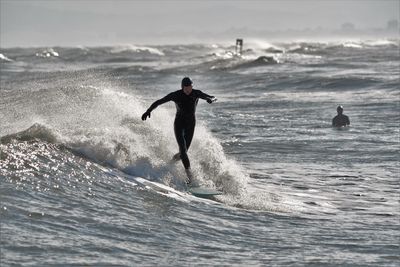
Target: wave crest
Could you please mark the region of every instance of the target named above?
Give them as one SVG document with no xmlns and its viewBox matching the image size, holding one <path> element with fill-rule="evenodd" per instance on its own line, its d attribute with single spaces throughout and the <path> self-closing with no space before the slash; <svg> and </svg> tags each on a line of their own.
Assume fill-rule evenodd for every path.
<svg viewBox="0 0 400 267">
<path fill-rule="evenodd" d="M 4 136 L 0 138 L 0 143 L 5 144 L 12 142 L 13 140 L 22 141 L 32 141 L 37 139 L 51 143 L 56 143 L 58 142 L 58 138 L 56 133 L 46 126 L 38 123 L 34 123 L 32 126 L 27 129 L 17 133 Z"/>
<path fill-rule="evenodd" d="M 156 55 L 163 56 L 164 56 L 164 53 L 160 50 L 156 48 L 143 46 L 127 45 L 123 45 L 125 46 L 121 46 L 113 47 L 110 52 L 113 54 L 125 52 L 145 52 Z"/>
<path fill-rule="evenodd" d="M 10 59 L 4 55 L 0 53 L 0 62 L 11 62 L 14 60 Z"/>
</svg>

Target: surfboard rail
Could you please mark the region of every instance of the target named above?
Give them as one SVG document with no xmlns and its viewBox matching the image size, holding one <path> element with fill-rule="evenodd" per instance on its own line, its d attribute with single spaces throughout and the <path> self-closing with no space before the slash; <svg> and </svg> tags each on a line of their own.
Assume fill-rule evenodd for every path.
<svg viewBox="0 0 400 267">
<path fill-rule="evenodd" d="M 201 186 L 197 186 L 199 187 L 190 187 L 188 190 L 191 194 L 197 197 L 210 198 L 211 198 L 217 195 L 221 195 L 222 193 L 223 192 L 214 189 Z"/>
</svg>

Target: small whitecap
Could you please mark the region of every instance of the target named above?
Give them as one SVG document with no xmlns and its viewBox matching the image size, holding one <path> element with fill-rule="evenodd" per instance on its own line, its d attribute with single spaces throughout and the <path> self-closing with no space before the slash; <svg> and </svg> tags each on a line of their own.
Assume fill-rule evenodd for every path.
<svg viewBox="0 0 400 267">
<path fill-rule="evenodd" d="M 9 59 L 9 58 L 2 54 L 0 54 L 0 63 L 2 61 L 11 62 L 14 60 Z"/>
</svg>

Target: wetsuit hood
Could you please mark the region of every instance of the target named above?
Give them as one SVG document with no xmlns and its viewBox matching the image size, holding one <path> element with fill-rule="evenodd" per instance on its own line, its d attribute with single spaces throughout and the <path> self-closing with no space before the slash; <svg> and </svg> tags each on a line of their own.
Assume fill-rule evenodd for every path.
<svg viewBox="0 0 400 267">
<path fill-rule="evenodd" d="M 193 84 L 192 80 L 188 77 L 184 77 L 182 80 L 181 85 L 182 89 L 184 86 L 189 86 Z"/>
</svg>

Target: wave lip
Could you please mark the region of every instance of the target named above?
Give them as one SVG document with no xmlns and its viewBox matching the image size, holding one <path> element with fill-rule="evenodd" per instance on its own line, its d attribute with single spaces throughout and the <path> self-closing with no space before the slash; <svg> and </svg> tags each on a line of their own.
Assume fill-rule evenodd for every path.
<svg viewBox="0 0 400 267">
<path fill-rule="evenodd" d="M 50 49 L 46 49 L 41 52 L 36 53 L 35 55 L 38 57 L 46 58 L 55 57 L 59 57 L 59 53 L 54 50 L 53 48 L 48 48 Z"/>
<path fill-rule="evenodd" d="M 110 52 L 110 53 L 115 54 L 123 52 L 147 52 L 151 54 L 162 56 L 166 55 L 160 50 L 156 48 L 143 46 L 127 45 L 123 45 L 125 46 L 121 46 L 113 47 Z"/>
<path fill-rule="evenodd" d="M 36 123 L 27 129 L 17 133 L 4 136 L 0 138 L 0 143 L 2 144 L 6 144 L 12 142 L 12 140 L 23 141 L 31 141 L 37 139 L 51 143 L 57 143 L 59 139 L 55 133 L 52 130 L 45 126 L 38 123 Z"/>
</svg>

